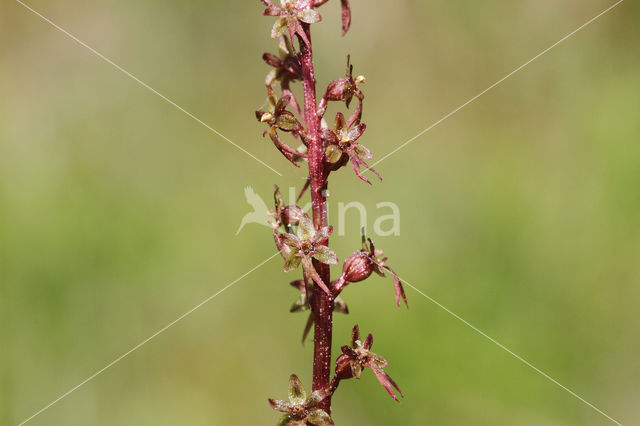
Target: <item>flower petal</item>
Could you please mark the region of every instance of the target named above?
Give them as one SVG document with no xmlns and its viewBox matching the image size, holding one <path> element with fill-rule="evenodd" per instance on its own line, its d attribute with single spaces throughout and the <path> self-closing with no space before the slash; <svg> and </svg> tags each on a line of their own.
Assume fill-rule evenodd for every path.
<svg viewBox="0 0 640 426">
<path fill-rule="evenodd" d="M 311 241 L 316 232 L 311 220 L 308 216 L 300 219 L 298 225 L 297 234 L 300 239 L 303 240 Z"/>
<path fill-rule="evenodd" d="M 279 421 L 277 425 L 278 426 L 291 426 L 295 420 L 293 416 L 290 414 L 285 414 Z"/>
<path fill-rule="evenodd" d="M 289 56 L 293 49 L 290 46 L 290 41 L 291 40 L 286 37 L 281 37 L 279 43 L 279 52 L 282 58 Z"/>
<path fill-rule="evenodd" d="M 304 280 L 296 280 L 291 282 L 290 281 L 290 285 L 295 288 L 299 290 L 301 292 L 305 293 L 306 290 Z"/>
<path fill-rule="evenodd" d="M 305 403 L 305 408 L 309 409 L 314 407 L 331 395 L 331 392 L 327 390 L 317 390 L 312 393 L 307 399 Z"/>
<path fill-rule="evenodd" d="M 284 272 L 288 272 L 292 270 L 297 269 L 300 265 L 301 261 L 301 257 L 295 255 L 298 253 L 298 249 L 294 248 L 293 248 L 285 260 L 284 267 Z"/>
<path fill-rule="evenodd" d="M 371 368 L 381 384 L 393 399 L 399 402 L 399 401 L 393 389 L 394 388 L 403 396 L 402 392 L 397 385 L 389 375 L 384 372 L 381 368 L 372 366 Z"/>
<path fill-rule="evenodd" d="M 273 409 L 280 412 L 288 413 L 290 412 L 292 408 L 292 404 L 288 403 L 290 402 L 280 400 L 268 399 L 269 404 L 270 404 Z"/>
<path fill-rule="evenodd" d="M 349 310 L 348 307 L 346 303 L 341 297 L 337 297 L 334 301 L 334 312 L 338 312 L 344 314 L 349 314 Z"/>
<path fill-rule="evenodd" d="M 330 163 L 336 163 L 342 158 L 343 152 L 337 145 L 329 145 L 326 150 L 326 160 Z"/>
<path fill-rule="evenodd" d="M 301 11 L 297 14 L 297 18 L 301 21 L 310 24 L 312 24 L 320 22 L 322 18 L 321 16 L 316 10 L 312 9 L 306 9 Z"/>
<path fill-rule="evenodd" d="M 286 33 L 287 29 L 287 20 L 281 17 L 276 20 L 272 29 L 271 36 L 274 39 L 281 36 Z"/>
<path fill-rule="evenodd" d="M 360 340 L 359 326 L 357 324 L 353 327 L 351 335 L 351 347 L 355 349 L 356 348 L 358 347 L 358 343 Z"/>
<path fill-rule="evenodd" d="M 296 130 L 301 128 L 301 125 L 292 113 L 288 111 L 284 111 L 277 115 L 277 116 L 275 125 L 279 128 L 284 131 L 291 131 Z"/>
<path fill-rule="evenodd" d="M 350 141 L 357 141 L 364 132 L 366 129 L 366 125 L 363 123 L 357 125 L 353 128 L 348 131 L 348 137 Z"/>
<path fill-rule="evenodd" d="M 341 0 L 342 14 L 342 23 L 343 37 L 347 33 L 350 28 L 351 22 L 351 11 L 350 6 L 348 0 Z"/>
<path fill-rule="evenodd" d="M 351 363 L 352 376 L 357 379 L 360 379 L 361 377 L 362 370 L 362 366 L 359 362 L 354 360 Z"/>
<path fill-rule="evenodd" d="M 324 411 L 320 409 L 310 411 L 307 416 L 307 421 L 313 425 L 323 426 L 327 426 L 334 425 L 334 423 L 330 416 Z"/>
<path fill-rule="evenodd" d="M 275 207 L 278 211 L 284 207 L 284 198 L 283 198 L 279 188 L 277 185 L 274 185 L 275 190 L 274 191 L 274 199 Z"/>
<path fill-rule="evenodd" d="M 371 151 L 366 147 L 363 145 L 359 144 L 354 147 L 355 151 L 358 156 L 364 159 L 369 160 L 373 158 L 373 155 Z"/>
<path fill-rule="evenodd" d="M 325 264 L 332 265 L 338 264 L 338 259 L 335 253 L 326 246 L 317 246 L 313 255 L 313 257 L 320 262 Z"/>
<path fill-rule="evenodd" d="M 368 334 L 368 335 L 363 344 L 363 348 L 369 350 L 372 346 L 373 342 L 373 338 L 372 334 Z"/>
<path fill-rule="evenodd" d="M 408 309 L 408 305 L 407 298 L 400 280 L 394 270 L 389 267 L 385 265 L 384 268 L 388 270 L 392 273 L 393 277 L 394 285 L 394 289 L 397 306 L 400 307 L 401 305 L 401 301 L 403 301 Z"/>
<path fill-rule="evenodd" d="M 297 375 L 293 374 L 290 377 L 288 394 L 291 404 L 295 405 L 299 405 L 304 403 L 307 397 L 305 389 Z"/>
<path fill-rule="evenodd" d="M 279 16 L 282 10 L 282 8 L 276 5 L 272 2 L 269 0 L 262 0 L 262 3 L 266 5 L 268 7 L 263 11 L 263 15 L 268 16 Z"/>
<path fill-rule="evenodd" d="M 369 361 L 367 362 L 372 363 L 373 363 L 379 367 L 382 368 L 389 366 L 387 360 L 379 355 L 375 354 L 370 354 L 372 355 Z"/>
<path fill-rule="evenodd" d="M 308 309 L 308 306 L 306 294 L 301 294 L 292 305 L 290 308 L 290 313 L 295 313 L 304 311 Z"/>
<path fill-rule="evenodd" d="M 334 230 L 333 226 L 328 226 L 320 228 L 318 231 L 316 231 L 312 241 L 315 243 L 318 243 L 328 239 L 330 237 Z"/>
<path fill-rule="evenodd" d="M 286 219 L 288 224 L 297 225 L 300 221 L 305 220 L 310 221 L 308 216 L 299 206 L 293 205 L 284 207 L 283 215 Z"/>
<path fill-rule="evenodd" d="M 284 112 L 288 104 L 290 103 L 291 97 L 290 95 L 285 95 L 278 101 L 275 107 L 274 114 L 278 115 Z"/>
<path fill-rule="evenodd" d="M 353 169 L 356 175 L 362 180 L 367 183 L 371 185 L 371 182 L 365 177 L 364 176 L 361 171 L 361 165 L 365 162 L 352 151 L 348 151 L 350 161 Z"/>
<path fill-rule="evenodd" d="M 278 78 L 278 74 L 276 70 L 273 70 L 269 72 L 265 78 L 265 85 L 267 86 L 271 86 L 276 79 Z M 260 115 L 260 117 L 259 120 L 261 117 Z"/>
<path fill-rule="evenodd" d="M 284 242 L 287 245 L 293 248 L 298 248 L 301 246 L 301 242 L 299 238 L 295 235 L 287 233 L 283 233 L 279 235 L 279 237 L 283 243 Z"/>
<path fill-rule="evenodd" d="M 339 138 L 341 135 L 339 134 L 347 132 L 346 131 L 346 123 L 344 115 L 340 112 L 339 111 L 336 115 L 335 122 L 335 131 Z"/>
<path fill-rule="evenodd" d="M 270 66 L 275 68 L 279 68 L 283 65 L 281 59 L 274 55 L 270 53 L 264 53 L 262 57 L 265 63 L 266 63 Z"/>
</svg>

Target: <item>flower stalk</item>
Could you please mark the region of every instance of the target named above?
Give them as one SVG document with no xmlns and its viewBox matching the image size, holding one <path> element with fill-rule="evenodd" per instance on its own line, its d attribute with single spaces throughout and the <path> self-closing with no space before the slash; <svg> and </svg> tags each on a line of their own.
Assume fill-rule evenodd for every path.
<svg viewBox="0 0 640 426">
<path fill-rule="evenodd" d="M 302 28 L 310 44 L 301 43 L 300 55 L 301 59 L 305 117 L 308 131 L 308 150 L 309 188 L 312 204 L 313 225 L 318 229 L 328 226 L 327 217 L 327 206 L 326 195 L 328 188 L 327 178 L 324 166 L 324 153 L 320 137 L 321 121 L 317 114 L 316 91 L 316 85 L 311 42 L 310 25 L 305 23 Z M 333 298 L 317 287 L 313 287 L 312 310 L 314 314 L 315 325 L 314 329 L 313 390 L 325 389 L 329 387 L 331 370 L 331 354 L 333 319 Z M 329 265 L 316 262 L 316 268 L 321 279 L 327 283 L 331 283 Z M 330 396 L 321 403 L 320 407 L 330 414 Z M 328 238 L 324 243 L 328 245 Z"/>
</svg>

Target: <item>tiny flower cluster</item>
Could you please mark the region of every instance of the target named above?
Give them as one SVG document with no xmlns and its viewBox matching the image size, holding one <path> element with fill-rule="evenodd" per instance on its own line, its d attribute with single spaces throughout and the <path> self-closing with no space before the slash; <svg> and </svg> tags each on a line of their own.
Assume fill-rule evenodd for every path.
<svg viewBox="0 0 640 426">
<path fill-rule="evenodd" d="M 326 246 L 326 242 L 334 230 L 330 225 L 316 230 L 310 217 L 297 205 L 284 206 L 284 201 L 277 185 L 274 193 L 275 209 L 268 214 L 275 219 L 272 223 L 275 243 L 284 260 L 284 273 L 302 267 L 304 283 L 311 278 L 326 294 L 332 294 L 328 286 L 319 275 L 313 264 L 313 259 L 321 263 L 332 265 L 338 264 L 338 259 L 335 253 Z M 285 232 L 279 232 L 282 227 Z"/>
<path fill-rule="evenodd" d="M 337 389 L 341 381 L 353 378 L 360 379 L 364 369 L 369 368 L 373 372 L 380 383 L 393 399 L 399 402 L 396 392 L 403 396 L 402 392 L 396 383 L 383 369 L 389 365 L 383 357 L 372 352 L 373 337 L 370 333 L 364 342 L 361 341 L 358 324 L 352 329 L 350 346 L 346 345 L 341 347 L 342 353 L 336 360 L 335 374 L 328 388 L 314 391 L 309 396 L 297 375 L 293 374 L 289 378 L 288 401 L 268 399 L 269 403 L 274 410 L 284 413 L 277 426 L 305 426 L 309 424 L 321 426 L 334 425 L 333 421 L 328 413 L 317 406 L 328 398 L 330 398 Z"/>
<path fill-rule="evenodd" d="M 284 273 L 302 267 L 303 279 L 294 281 L 291 285 L 303 292 L 290 312 L 298 312 L 302 310 L 301 306 L 302 300 L 309 306 L 309 294 L 308 281 L 312 280 L 327 294 L 333 299 L 338 311 L 348 314 L 348 309 L 342 299 L 337 298 L 347 285 L 365 280 L 374 272 L 385 278 L 385 270 L 392 273 L 396 303 L 400 308 L 402 301 L 408 308 L 408 303 L 401 281 L 393 269 L 387 265 L 388 257 L 384 257 L 382 250 L 377 249 L 371 239 L 366 237 L 364 229 L 362 231 L 362 249 L 348 256 L 343 263 L 341 276 L 327 285 L 318 274 L 313 264 L 314 258 L 317 262 L 329 265 L 337 265 L 339 261 L 337 255 L 324 244 L 333 232 L 333 227 L 329 226 L 316 230 L 309 216 L 298 205 L 286 205 L 280 191 L 279 187 L 275 186 L 274 196 L 275 208 L 268 213 L 273 220 L 272 225 L 275 244 L 284 260 Z"/>
<path fill-rule="evenodd" d="M 282 0 L 279 6 L 268 0 L 262 0 L 267 7 L 265 15 L 278 17 L 272 33 L 273 38 L 279 38 L 279 56 L 265 52 L 262 57 L 266 64 L 273 68 L 265 79 L 267 94 L 267 110 L 256 110 L 256 117 L 259 121 L 268 125 L 268 129 L 264 131 L 263 136 L 268 135 L 276 147 L 290 162 L 299 167 L 298 163 L 308 158 L 307 152 L 309 144 L 308 131 L 301 122 L 305 122 L 304 112 L 291 89 L 291 84 L 302 79 L 302 67 L 300 53 L 295 51 L 294 37 L 298 35 L 303 43 L 309 43 L 302 25 L 319 22 L 321 18 L 314 8 L 327 2 L 314 2 L 307 0 Z M 345 77 L 334 80 L 328 86 L 317 108 L 317 114 L 323 123 L 320 133 L 322 144 L 325 151 L 323 161 L 327 176 L 331 172 L 336 171 L 350 163 L 356 175 L 365 182 L 372 183 L 363 175 L 362 168 L 368 169 L 382 180 L 379 174 L 365 162 L 373 158 L 371 151 L 357 141 L 366 130 L 366 125 L 361 123 L 364 97 L 361 87 L 365 81 L 365 76 L 353 77 L 353 69 L 349 56 L 347 60 L 347 69 Z M 343 102 L 348 109 L 355 97 L 358 101 L 358 105 L 347 120 L 342 111 L 336 114 L 334 127 L 330 129 L 326 124 L 324 118 L 329 102 Z M 350 7 L 347 1 L 342 1 L 343 11 L 343 29 L 348 30 L 351 19 Z M 282 140 L 278 131 L 290 134 L 299 144 L 297 149 Z M 275 83 L 280 85 L 282 97 L 278 98 L 275 92 Z M 289 36 L 284 35 L 288 28 Z"/>
</svg>

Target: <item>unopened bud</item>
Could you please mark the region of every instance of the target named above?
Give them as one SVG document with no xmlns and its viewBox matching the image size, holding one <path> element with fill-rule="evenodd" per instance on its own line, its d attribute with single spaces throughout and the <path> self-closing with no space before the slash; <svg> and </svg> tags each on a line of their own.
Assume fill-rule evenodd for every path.
<svg viewBox="0 0 640 426">
<path fill-rule="evenodd" d="M 352 96 L 353 88 L 350 79 L 342 78 L 337 80 L 332 81 L 329 85 L 326 93 L 325 98 L 330 101 L 344 101 Z"/>
<path fill-rule="evenodd" d="M 335 375 L 338 380 L 343 380 L 353 378 L 352 362 L 351 358 L 347 354 L 342 354 L 337 358 L 336 362 Z"/>
<path fill-rule="evenodd" d="M 369 255 L 363 252 L 357 252 L 350 255 L 345 261 L 343 267 L 343 276 L 345 281 L 353 283 L 367 279 L 373 271 L 373 263 Z"/>
</svg>

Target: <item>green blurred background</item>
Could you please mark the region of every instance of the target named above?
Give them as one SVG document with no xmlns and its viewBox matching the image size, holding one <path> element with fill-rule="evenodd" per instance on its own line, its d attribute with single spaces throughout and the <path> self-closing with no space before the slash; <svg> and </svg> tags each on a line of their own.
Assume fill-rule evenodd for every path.
<svg viewBox="0 0 640 426">
<path fill-rule="evenodd" d="M 0 425 L 20 422 L 275 252 L 268 228 L 250 224 L 235 237 L 241 217 L 249 210 L 242 191 L 249 185 L 267 199 L 273 184 L 301 186 L 303 170 L 294 170 L 264 138 L 252 112 L 264 102 L 263 79 L 268 69 L 259 56 L 276 48 L 268 36 L 273 19 L 261 17 L 259 1 L 32 1 L 30 5 L 286 175 L 280 178 L 74 42 L 15 2 L 0 4 Z M 334 175 L 331 185 L 332 214 L 338 202 L 359 201 L 370 209 L 368 228 L 373 226 L 376 202 L 393 201 L 401 208 L 401 236 L 375 239 L 401 276 L 624 424 L 640 424 L 640 338 L 640 119 L 639 5 L 629 0 L 376 168 L 385 180 L 369 188 L 346 170 Z M 353 1 L 353 27 L 346 38 L 340 38 L 339 6 L 335 0 L 320 9 L 325 21 L 313 27 L 319 87 L 343 75 L 346 54 L 351 52 L 356 74 L 367 75 L 364 142 L 379 158 L 612 4 L 601 0 L 454 1 Z M 294 371 L 310 386 L 311 346 L 298 343 L 306 316 L 287 313 L 296 295 L 275 259 L 31 421 L 31 425 L 228 425 L 275 424 L 277 417 L 266 404 L 266 397 L 285 397 L 288 375 Z M 391 280 L 375 278 L 345 291 L 352 314 L 335 318 L 335 347 L 346 343 L 353 323 L 376 336 L 374 349 L 391 361 L 388 371 L 407 395 L 399 405 L 391 400 L 369 372 L 360 382 L 346 381 L 334 399 L 334 418 L 338 425 L 603 425 L 612 423 L 409 288 L 410 311 L 395 308 Z M 352 212 L 347 233 L 331 241 L 341 259 L 359 247 L 358 217 Z"/>
</svg>

